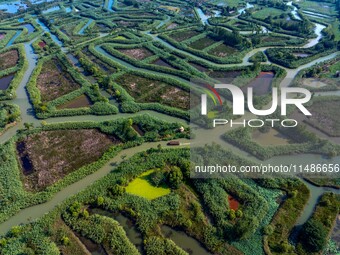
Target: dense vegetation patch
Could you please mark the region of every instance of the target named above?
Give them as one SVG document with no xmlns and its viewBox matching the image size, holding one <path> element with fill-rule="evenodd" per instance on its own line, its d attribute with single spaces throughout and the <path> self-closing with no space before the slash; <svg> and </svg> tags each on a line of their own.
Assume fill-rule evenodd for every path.
<svg viewBox="0 0 340 255">
<path fill-rule="evenodd" d="M 296 222 L 308 200 L 310 192 L 306 186 L 302 183 L 296 180 L 289 180 L 287 183 L 282 185 L 281 188 L 288 194 L 287 198 L 280 207 L 272 220 L 270 224 L 267 228 L 266 234 L 269 235 L 265 239 L 265 250 L 267 245 L 272 253 L 275 254 L 289 253 L 294 252 L 294 247 L 287 242 L 288 238 L 291 233 Z"/>
<path fill-rule="evenodd" d="M 311 217 L 302 227 L 300 231 L 298 247 L 298 254 L 311 254 L 318 253 L 325 249 L 329 235 L 332 230 L 334 226 L 334 219 L 338 216 L 340 209 L 340 196 L 332 193 L 325 193 L 321 198 L 316 207 Z"/>
<path fill-rule="evenodd" d="M 0 106 L 0 135 L 2 132 L 6 127 L 8 125 L 12 124 L 16 121 L 20 119 L 20 110 L 18 106 L 10 104 L 5 103 L 1 103 Z"/>
<path fill-rule="evenodd" d="M 78 169 L 83 166 L 93 162 L 100 158 L 107 149 L 115 143 L 120 142 L 115 137 L 106 135 L 95 129 L 87 129 L 85 130 L 71 130 L 49 131 L 42 132 L 28 136 L 24 139 L 17 142 L 17 148 L 24 175 L 24 181 L 26 189 L 36 191 L 41 190 L 54 183 L 71 172 Z"/>
<path fill-rule="evenodd" d="M 314 65 L 314 66 L 301 70 L 297 75 L 294 80 L 294 86 L 300 86 L 308 88 L 311 91 L 330 91 L 339 89 L 339 81 L 338 72 L 340 69 L 340 62 L 338 58 L 335 58 L 328 61 Z"/>
<path fill-rule="evenodd" d="M 266 62 L 267 60 L 267 58 L 265 54 L 261 51 L 259 51 L 249 58 L 249 61 L 252 62 Z"/>
<path fill-rule="evenodd" d="M 249 11 L 243 12 L 240 16 L 240 18 L 266 27 L 276 32 L 283 32 L 288 34 L 300 36 L 305 35 L 312 37 L 313 31 L 313 24 L 307 19 L 303 18 L 299 20 L 290 17 L 287 11 L 288 7 L 285 3 L 281 2 L 269 2 L 269 4 L 265 4 L 264 6 L 260 6 Z"/>
<path fill-rule="evenodd" d="M 16 65 L 19 59 L 19 55 L 18 50 L 14 50 L 16 49 L 8 51 L 0 54 L 0 70 L 3 70 L 12 67 Z"/>
<path fill-rule="evenodd" d="M 136 101 L 140 103 L 152 102 L 156 102 L 182 109 L 189 109 L 189 93 L 180 88 L 177 88 L 168 84 L 167 83 L 144 77 L 135 75 L 131 73 L 127 73 L 118 77 L 116 80 L 117 83 L 127 89 L 127 90 Z"/>
<path fill-rule="evenodd" d="M 57 98 L 68 93 L 77 89 L 80 87 L 74 80 L 70 74 L 63 69 L 62 63 L 60 63 L 58 59 L 51 59 L 47 61 L 43 65 L 37 80 L 37 87 L 39 88 L 42 102 L 47 102 Z"/>
<path fill-rule="evenodd" d="M 270 48 L 265 51 L 267 55 L 269 60 L 280 65 L 290 68 L 296 68 L 311 61 L 320 57 L 331 53 L 334 49 L 334 46 L 331 41 L 330 44 L 325 46 L 320 44 L 317 46 L 310 48 L 305 48 L 303 49 L 299 48 L 293 49 L 295 48 Z M 321 48 L 325 48 L 322 52 Z"/>
</svg>

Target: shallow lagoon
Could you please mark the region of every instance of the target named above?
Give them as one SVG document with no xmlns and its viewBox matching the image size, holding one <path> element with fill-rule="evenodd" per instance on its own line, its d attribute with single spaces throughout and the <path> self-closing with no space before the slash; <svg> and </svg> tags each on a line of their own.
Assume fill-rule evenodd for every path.
<svg viewBox="0 0 340 255">
<path fill-rule="evenodd" d="M 10 74 L 8 75 L 7 75 L 3 77 L 0 78 L 0 90 L 6 90 L 9 86 L 14 77 L 14 74 Z"/>
<path fill-rule="evenodd" d="M 16 13 L 20 10 L 18 9 L 27 9 L 27 5 L 23 3 L 20 1 L 12 1 L 14 2 L 0 3 L 0 10 L 2 10 L 8 13 Z"/>
</svg>

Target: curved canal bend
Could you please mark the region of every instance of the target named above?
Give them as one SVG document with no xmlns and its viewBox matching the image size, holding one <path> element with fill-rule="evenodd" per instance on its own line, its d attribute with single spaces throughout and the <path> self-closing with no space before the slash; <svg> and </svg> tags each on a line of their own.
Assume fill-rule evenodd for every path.
<svg viewBox="0 0 340 255">
<path fill-rule="evenodd" d="M 112 164 L 116 164 L 122 162 L 120 156 L 124 154 L 130 157 L 136 153 L 146 150 L 160 144 L 165 145 L 167 142 L 158 142 L 156 143 L 146 143 L 140 146 L 128 149 L 123 151 L 113 158 L 104 166 L 96 172 L 68 186 L 55 194 L 52 199 L 45 203 L 27 208 L 22 210 L 17 214 L 0 224 L 0 235 L 6 233 L 12 226 L 31 222 L 33 220 L 42 216 L 50 211 L 64 200 L 77 193 L 114 170 Z M 22 123 L 27 122 L 34 123 L 36 127 L 40 124 L 39 120 L 35 118 L 34 113 L 29 101 L 25 86 L 36 65 L 37 57 L 34 53 L 30 42 L 24 44 L 29 66 L 17 91 L 17 98 L 9 102 L 19 105 L 21 112 L 22 122 L 6 131 L 0 138 L 0 143 L 6 142 L 15 134 L 18 129 L 22 127 Z M 130 117 L 146 113 L 165 121 L 187 124 L 184 120 L 153 111 L 143 111 L 133 114 L 120 114 L 108 116 L 99 116 L 89 115 L 69 117 L 60 117 L 48 119 L 46 123 L 54 123 L 72 121 L 102 121 L 115 119 L 123 117 Z M 340 190 L 318 187 L 302 180 L 311 191 L 311 196 L 302 214 L 298 220 L 296 226 L 302 225 L 312 214 L 316 204 L 323 193 L 331 191 L 340 195 Z M 285 162 L 302 163 L 317 159 L 321 162 L 330 162 L 326 159 L 312 154 L 302 154 L 304 155 L 281 156 L 271 158 L 263 163 Z M 320 58 L 298 68 L 294 69 L 283 68 L 288 72 L 286 78 L 281 84 L 281 86 L 289 86 L 291 81 L 299 71 L 315 64 L 321 62 L 337 57 L 338 51 L 327 56 Z M 250 160 L 259 161 L 245 152 L 222 140 L 220 136 L 228 130 L 221 129 L 215 129 L 218 134 L 212 137 L 216 137 L 215 142 L 231 150 L 238 155 L 247 156 Z M 156 36 L 151 36 L 172 50 L 178 51 L 213 65 L 227 67 L 236 65 L 216 64 L 176 48 Z M 315 30 L 317 37 L 308 41 L 302 48 L 314 46 L 322 37 L 320 26 L 317 26 Z M 252 50 L 245 56 L 240 66 L 250 64 L 248 60 L 253 55 L 260 51 L 264 51 L 270 47 L 265 47 Z M 37 20 L 38 23 L 42 26 L 43 30 L 50 33 L 54 41 L 62 48 L 63 52 L 67 52 L 67 50 L 58 39 L 44 24 Z M 331 161 L 340 162 L 340 157 L 336 157 Z M 122 61 L 119 62 L 129 68 L 129 64 Z M 210 137 L 208 143 L 212 142 L 210 136 L 202 134 L 205 137 Z M 183 144 L 188 144 L 188 140 L 182 140 Z M 189 141 L 195 143 L 195 139 Z M 113 58 L 108 53 L 107 56 Z"/>
</svg>

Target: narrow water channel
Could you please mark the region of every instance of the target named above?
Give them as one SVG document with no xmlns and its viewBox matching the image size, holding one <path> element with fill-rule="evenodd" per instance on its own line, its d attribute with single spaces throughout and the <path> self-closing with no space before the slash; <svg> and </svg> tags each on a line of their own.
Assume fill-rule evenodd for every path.
<svg viewBox="0 0 340 255">
<path fill-rule="evenodd" d="M 114 10 L 112 8 L 114 4 L 114 1 L 116 0 L 107 0 L 107 4 L 106 9 L 110 11 L 110 12 L 114 12 Z"/>
<path fill-rule="evenodd" d="M 316 205 L 323 194 L 327 192 L 332 192 L 332 193 L 340 195 L 340 189 L 331 188 L 327 187 L 319 187 L 310 183 L 311 182 L 306 181 L 303 179 L 300 180 L 309 188 L 310 192 L 310 197 L 306 206 L 303 212 L 296 223 L 296 227 L 301 227 L 312 215 L 314 211 Z"/>
<path fill-rule="evenodd" d="M 51 36 L 52 40 L 59 46 L 63 49 L 63 42 L 59 40 L 57 36 L 51 33 L 50 29 L 42 22 L 38 19 L 36 19 L 36 22 L 40 25 L 43 30 L 43 31 L 48 32 Z"/>
<path fill-rule="evenodd" d="M 80 35 L 84 35 L 85 31 L 93 21 L 91 18 L 80 30 L 79 33 Z"/>
<path fill-rule="evenodd" d="M 202 254 L 209 255 L 213 255 L 209 251 L 202 246 L 200 242 L 193 238 L 189 236 L 184 232 L 170 227 L 165 225 L 164 224 L 161 228 L 162 232 L 165 237 L 170 239 L 178 246 L 191 255 L 204 255 Z"/>
<path fill-rule="evenodd" d="M 23 77 L 20 83 L 16 92 L 17 97 L 13 100 L 11 100 L 12 103 L 17 104 L 20 108 L 22 115 L 21 113 L 22 122 L 33 122 L 37 119 L 35 117 L 33 108 L 29 101 L 28 96 L 26 89 L 26 84 L 27 84 L 32 73 L 36 66 L 38 56 L 34 53 L 32 46 L 33 41 L 24 44 L 26 56 L 28 63 L 29 63 L 28 68 Z"/>
<path fill-rule="evenodd" d="M 292 16 L 297 20 L 301 20 L 301 18 L 298 14 L 297 9 L 298 11 L 297 7 L 294 6 L 292 1 L 288 1 L 286 5 L 291 7 L 293 10 L 291 12 Z"/>
<path fill-rule="evenodd" d="M 310 191 L 310 196 L 308 201 L 305 207 L 297 221 L 291 234 L 289 238 L 293 243 L 296 243 L 299 233 L 302 227 L 308 220 L 313 214 L 316 207 L 322 196 L 327 192 L 331 192 L 335 194 L 340 195 L 340 189 L 331 188 L 325 187 L 318 187 L 303 179 L 300 180 L 307 186 Z"/>
<path fill-rule="evenodd" d="M 10 40 L 6 46 L 7 47 L 12 46 L 10 45 L 14 45 L 13 44 L 17 37 L 18 38 L 19 37 L 22 31 L 23 30 L 18 30 L 15 34 Z"/>
</svg>

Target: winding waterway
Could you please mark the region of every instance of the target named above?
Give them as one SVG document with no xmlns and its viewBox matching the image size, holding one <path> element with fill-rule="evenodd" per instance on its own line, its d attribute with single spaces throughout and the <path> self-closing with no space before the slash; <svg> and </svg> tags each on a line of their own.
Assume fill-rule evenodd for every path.
<svg viewBox="0 0 340 255">
<path fill-rule="evenodd" d="M 286 5 L 291 7 L 292 8 L 294 9 L 291 11 L 292 16 L 297 20 L 301 20 L 301 18 L 298 13 L 297 10 L 298 10 L 297 7 L 294 6 L 292 1 L 288 1 Z"/>
<path fill-rule="evenodd" d="M 4 234 L 14 225 L 27 223 L 42 216 L 47 213 L 60 203 L 69 197 L 76 194 L 115 169 L 111 164 L 118 164 L 122 161 L 121 155 L 127 155 L 128 158 L 137 153 L 160 144 L 165 146 L 167 142 L 159 142 L 155 143 L 146 143 L 140 146 L 125 150 L 113 158 L 98 171 L 68 186 L 55 194 L 52 199 L 45 203 L 24 209 L 0 225 L 0 234 Z M 35 126 L 40 125 L 40 121 L 35 118 L 33 110 L 28 98 L 25 86 L 36 65 L 37 57 L 34 53 L 30 42 L 24 44 L 29 66 L 17 90 L 17 98 L 10 102 L 19 105 L 22 114 L 21 115 L 22 120 L 21 124 L 11 128 L 0 137 L 0 143 L 6 142 L 15 134 L 18 129 L 22 127 L 22 123 L 26 122 L 34 123 Z M 102 121 L 145 114 L 146 113 L 165 121 L 182 123 L 183 125 L 188 124 L 184 120 L 153 111 L 142 111 L 134 114 L 126 114 L 120 113 L 116 115 L 104 116 L 85 115 L 81 116 L 52 118 L 47 120 L 48 123 L 55 123 L 68 121 L 72 122 L 81 121 Z M 223 127 L 214 129 L 214 134 L 211 136 L 211 130 L 199 130 L 200 143 L 211 143 L 213 139 L 217 143 L 239 155 L 245 156 L 252 160 L 259 162 L 259 161 L 245 152 L 223 141 L 220 136 L 227 131 Z M 263 163 L 278 163 L 283 164 L 283 162 L 301 164 L 308 162 L 340 162 L 340 157 L 336 157 L 330 160 L 318 155 L 310 154 L 305 154 L 301 155 L 296 155 L 273 157 Z M 297 222 L 297 226 L 302 225 L 311 215 L 320 196 L 325 192 L 331 191 L 339 194 L 339 190 L 317 187 L 304 181 L 312 193 L 305 209 Z M 313 61 L 296 69 L 289 69 L 285 68 L 288 74 L 281 84 L 282 87 L 289 86 L 292 80 L 299 71 L 315 64 L 321 62 L 331 59 L 337 56 L 337 52 Z M 150 35 L 156 40 L 172 50 L 177 51 L 208 63 L 217 67 L 226 67 L 235 65 L 217 64 L 201 58 L 187 52 L 178 49 L 154 35 Z M 302 47 L 306 48 L 314 46 L 321 40 L 322 36 L 321 32 L 324 26 L 316 23 L 315 30 L 316 38 L 311 39 Z M 62 42 L 38 19 L 36 20 L 43 30 L 50 33 L 52 38 L 62 49 L 65 53 L 67 51 Z M 106 53 L 100 46 L 95 46 L 97 51 L 116 61 L 130 69 L 138 69 L 135 67 Z M 264 47 L 255 49 L 246 54 L 241 63 L 237 65 L 249 65 L 249 58 L 253 55 L 260 51 L 264 51 L 271 47 Z M 8 44 L 10 46 L 22 31 L 18 31 Z M 197 140 L 194 139 L 189 141 L 197 146 Z M 174 76 L 173 77 L 182 81 L 188 82 L 178 77 Z M 188 144 L 188 140 L 181 140 L 182 143 Z M 112 6 L 113 1 L 109 0 L 109 6 Z M 247 118 L 253 117 L 248 112 Z M 247 4 L 248 8 L 252 7 Z"/>
<path fill-rule="evenodd" d="M 219 17 L 221 13 L 219 12 L 221 11 L 215 11 L 213 15 L 206 15 L 201 8 L 195 8 L 196 12 L 198 15 L 203 25 L 204 24 L 209 24 L 208 19 L 212 17 Z"/>
<path fill-rule="evenodd" d="M 16 39 L 17 38 L 19 37 L 22 31 L 20 30 L 18 30 L 12 38 L 11 38 L 6 46 L 7 47 L 11 46 L 14 42 Z"/>
<path fill-rule="evenodd" d="M 52 39 L 57 45 L 61 47 L 63 51 L 65 51 L 63 46 L 63 42 L 59 40 L 59 38 L 55 35 L 52 33 L 51 32 L 49 28 L 42 22 L 38 19 L 36 19 L 36 22 L 40 25 L 43 30 L 44 31 L 50 33 Z"/>
<path fill-rule="evenodd" d="M 107 2 L 107 4 L 106 9 L 111 12 L 114 12 L 113 8 L 112 10 L 112 6 L 113 6 L 115 2 L 114 1 L 116 0 L 106 0 L 108 1 L 104 1 L 104 3 Z"/>
</svg>

